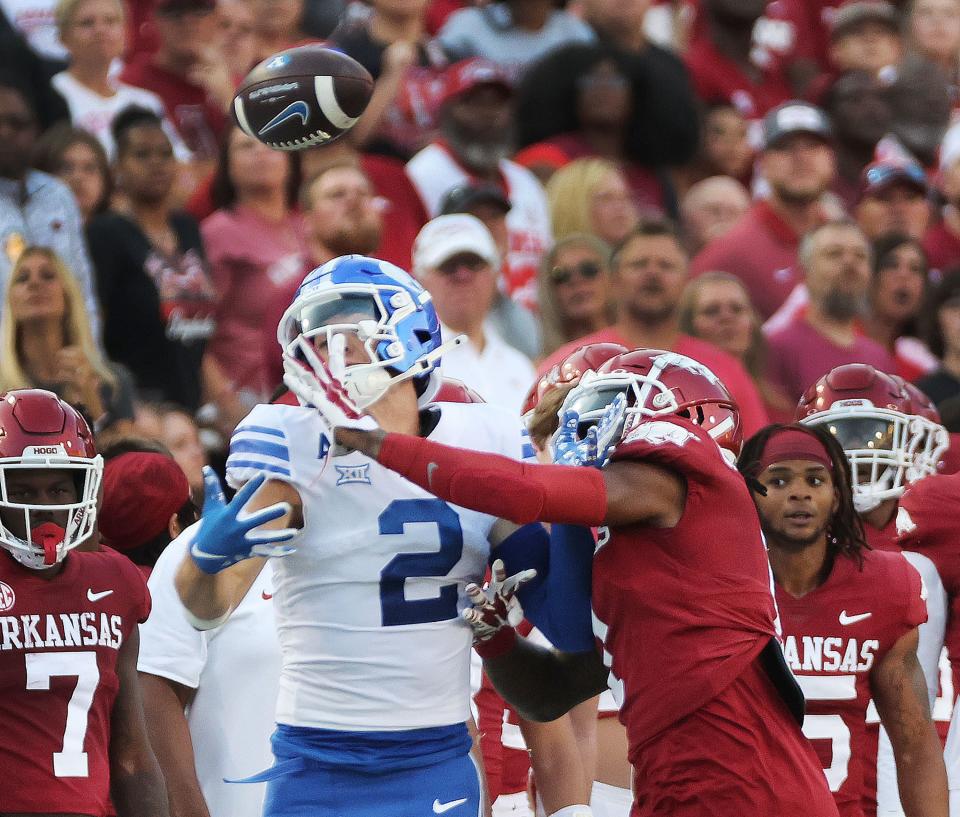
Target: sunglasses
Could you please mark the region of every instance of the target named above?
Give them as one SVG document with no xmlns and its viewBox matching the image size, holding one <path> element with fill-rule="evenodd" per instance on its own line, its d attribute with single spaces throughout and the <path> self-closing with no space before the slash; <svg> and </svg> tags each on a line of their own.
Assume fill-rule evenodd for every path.
<svg viewBox="0 0 960 817">
<path fill-rule="evenodd" d="M 594 261 L 584 261 L 569 267 L 554 266 L 550 271 L 550 279 L 553 283 L 558 285 L 568 283 L 577 273 L 581 277 L 587 280 L 592 280 L 598 276 L 601 270 L 600 265 Z"/>
</svg>

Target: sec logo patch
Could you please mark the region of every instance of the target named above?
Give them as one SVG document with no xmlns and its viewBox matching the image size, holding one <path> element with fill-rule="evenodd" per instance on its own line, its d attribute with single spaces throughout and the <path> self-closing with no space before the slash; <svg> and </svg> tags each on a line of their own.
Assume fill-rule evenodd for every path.
<svg viewBox="0 0 960 817">
<path fill-rule="evenodd" d="M 0 612 L 4 612 L 11 609 L 15 603 L 15 594 L 12 588 L 4 582 L 0 581 Z"/>
</svg>

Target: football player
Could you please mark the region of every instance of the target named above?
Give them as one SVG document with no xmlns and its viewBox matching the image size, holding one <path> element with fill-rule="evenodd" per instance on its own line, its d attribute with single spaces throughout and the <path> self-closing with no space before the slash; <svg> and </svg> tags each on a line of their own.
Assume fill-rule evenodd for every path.
<svg viewBox="0 0 960 817">
<path fill-rule="evenodd" d="M 738 465 L 753 490 L 773 570 L 786 660 L 800 683 L 808 705 L 803 729 L 821 755 L 826 778 L 843 817 L 861 817 L 864 764 L 875 761 L 866 734 L 866 711 L 872 697 L 892 745 L 905 815 L 947 815 L 947 787 L 941 745 L 932 721 L 924 676 L 917 658 L 918 626 L 928 618 L 921 577 L 899 551 L 867 549 L 861 521 L 854 508 L 850 468 L 836 438 L 822 426 L 772 425 L 745 442 Z"/>
<path fill-rule="evenodd" d="M 468 445 L 517 460 L 534 455 L 517 418 L 485 403 L 448 403 L 425 410 L 439 387 L 440 325 L 429 296 L 407 273 L 384 261 L 345 255 L 309 273 L 278 327 L 287 383 L 302 405 L 258 405 L 234 432 L 227 464 L 227 480 L 236 487 L 259 476 L 269 476 L 250 507 L 286 503 L 288 512 L 271 523 L 278 534 L 287 524 L 302 529 L 293 546 L 251 548 L 216 524 L 202 523 L 175 580 L 180 596 L 198 628 L 212 628 L 226 619 L 262 569 L 265 555 L 286 555 L 274 564 L 274 604 L 283 657 L 273 748 L 276 764 L 268 773 L 265 815 L 367 816 L 476 815 L 480 806 L 480 784 L 468 736 L 470 632 L 460 618 L 466 583 L 482 580 L 492 546 L 545 543 L 546 533 L 540 526 L 519 526 L 445 502 L 358 452 L 343 454 L 317 408 L 325 398 L 322 380 L 332 354 L 349 395 L 385 428 L 442 442 Z"/>
<path fill-rule="evenodd" d="M 861 519 L 871 549 L 901 551 L 897 539 L 898 501 L 907 486 L 932 474 L 950 439 L 929 402 L 920 392 L 895 375 L 888 375 L 866 364 L 849 364 L 837 367 L 810 386 L 798 405 L 796 418 L 805 425 L 824 427 L 839 440 L 849 462 L 854 506 Z M 906 556 L 920 574 L 925 585 L 928 619 L 920 628 L 918 655 L 926 679 L 931 707 L 936 699 L 941 677 L 940 660 L 943 649 L 946 617 L 946 593 L 935 563 L 926 555 L 907 549 Z M 880 728 L 877 710 L 871 706 L 868 712 L 868 748 L 864 763 L 864 813 L 870 817 L 875 814 L 901 813 L 897 795 L 897 773 L 887 737 Z"/>
<path fill-rule="evenodd" d="M 137 677 L 138 623 L 146 619 L 151 605 L 143 576 L 132 562 L 111 549 L 84 553 L 76 549 L 95 537 L 102 464 L 89 429 L 79 413 L 51 392 L 32 389 L 0 394 L 0 590 L 0 771 L 0 813 L 11 815 L 50 815 L 57 817 L 116 814 L 120 817 L 166 817 L 168 810 L 163 779 L 147 738 Z"/>
<path fill-rule="evenodd" d="M 370 427 L 328 370 L 318 406 L 344 448 L 360 451 L 449 502 L 483 511 L 497 512 L 519 524 L 539 520 L 600 529 L 592 581 L 594 629 L 603 646 L 602 652 L 560 653 L 539 649 L 503 626 L 485 647 L 486 666 L 498 688 L 527 718 L 549 720 L 609 686 L 619 700 L 634 771 L 635 812 L 639 815 L 709 815 L 756 814 L 804 817 L 838 814 L 815 754 L 799 728 L 804 703 L 776 642 L 776 615 L 764 545 L 750 493 L 721 446 L 738 447 L 739 415 L 726 389 L 706 367 L 680 354 L 640 349 L 611 359 L 593 377 L 585 376 L 567 399 L 602 413 L 601 421 L 580 438 L 578 412 L 568 411 L 554 445 L 562 461 L 571 465 L 600 464 L 602 469 L 520 463 L 493 454 L 459 449 L 426 439 Z"/>
</svg>

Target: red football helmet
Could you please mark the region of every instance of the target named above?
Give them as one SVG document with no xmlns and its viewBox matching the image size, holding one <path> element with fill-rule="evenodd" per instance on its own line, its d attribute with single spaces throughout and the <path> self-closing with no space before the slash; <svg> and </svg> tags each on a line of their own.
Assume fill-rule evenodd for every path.
<svg viewBox="0 0 960 817">
<path fill-rule="evenodd" d="M 559 363 L 554 366 L 533 385 L 525 398 L 521 414 L 525 419 L 534 411 L 545 393 L 557 388 L 578 382 L 586 371 L 595 371 L 603 363 L 615 356 L 629 351 L 626 347 L 615 343 L 595 343 L 582 346 L 573 351 Z"/>
<path fill-rule="evenodd" d="M 444 377 L 440 381 L 440 386 L 430 402 L 435 403 L 485 403 L 484 399 L 474 390 L 461 381 L 456 379 Z"/>
<path fill-rule="evenodd" d="M 797 421 L 807 425 L 822 425 L 836 437 L 844 449 L 851 467 L 855 508 L 861 513 L 872 510 L 885 500 L 900 497 L 908 483 L 934 471 L 948 440 L 937 433 L 939 425 L 930 419 L 927 401 L 915 398 L 902 378 L 884 373 L 867 364 L 846 364 L 833 369 L 809 388 L 799 402 L 796 414 Z"/>
<path fill-rule="evenodd" d="M 48 568 L 61 561 L 69 551 L 90 537 L 94 530 L 102 471 L 102 459 L 96 452 L 93 437 L 85 421 L 78 412 L 52 392 L 36 389 L 13 391 L 0 395 L 0 509 L 23 514 L 26 539 L 18 537 L 8 528 L 5 520 L 0 517 L 0 545 L 9 551 L 21 564 L 33 569 Z M 7 483 L 12 470 L 47 470 L 70 471 L 77 485 L 77 501 L 61 504 L 34 504 L 11 501 Z M 66 510 L 66 522 L 63 528 L 51 523 L 37 524 L 31 518 L 35 513 Z"/>
<path fill-rule="evenodd" d="M 931 399 L 916 386 L 897 375 L 893 376 L 902 383 L 911 401 L 911 413 L 920 429 L 919 441 L 914 450 L 913 463 L 906 476 L 909 483 L 937 473 L 942 459 L 950 445 L 950 435 L 942 424 L 938 409 Z"/>
<path fill-rule="evenodd" d="M 603 363 L 595 373 L 587 373 L 567 396 L 561 411 L 577 410 L 582 424 L 591 425 L 599 420 L 609 403 L 622 391 L 628 395 L 624 435 L 644 419 L 660 415 L 678 415 L 689 419 L 706 430 L 720 447 L 737 454 L 743 440 L 738 408 L 723 383 L 708 367 L 682 354 L 660 350 L 642 349 L 618 355 Z"/>
</svg>

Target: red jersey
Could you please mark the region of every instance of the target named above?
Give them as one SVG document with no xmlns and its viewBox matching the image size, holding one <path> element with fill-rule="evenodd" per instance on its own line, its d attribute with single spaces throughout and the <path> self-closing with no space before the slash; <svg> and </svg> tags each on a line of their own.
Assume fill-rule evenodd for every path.
<svg viewBox="0 0 960 817">
<path fill-rule="evenodd" d="M 798 599 L 777 586 L 777 599 L 783 632 L 785 657 L 804 691 L 807 702 L 807 713 L 803 729 L 820 756 L 830 788 L 844 817 L 860 817 L 863 813 L 864 769 L 875 762 L 876 747 L 871 758 L 865 718 L 872 695 L 870 683 L 871 672 L 897 640 L 927 619 L 920 576 L 901 554 L 881 551 L 865 551 L 862 569 L 852 558 L 837 557 L 829 577 L 820 587 Z"/>
<path fill-rule="evenodd" d="M 508 705 L 495 689 L 484 672 L 480 689 L 474 697 L 478 713 L 477 727 L 480 734 L 480 743 L 484 761 L 484 767 L 491 802 L 501 795 L 507 795 L 527 791 L 530 766 L 530 756 L 519 728 L 519 717 L 514 709 Z"/>
<path fill-rule="evenodd" d="M 5 778 L 0 790 L 0 812 L 50 813 L 62 812 L 104 815 L 112 812 L 109 793 L 110 779 L 109 746 L 112 710 L 119 686 L 117 667 L 119 650 L 133 629 L 149 615 L 150 599 L 144 578 L 132 562 L 113 551 L 71 552 L 59 574 L 50 580 L 18 564 L 6 553 L 0 555 L 0 729 L 5 737 L 0 743 L 0 766 Z"/>
<path fill-rule="evenodd" d="M 923 248 L 927 256 L 931 273 L 940 274 L 951 270 L 960 263 L 960 236 L 955 235 L 945 223 L 941 222 L 927 229 L 922 240 Z"/>
<path fill-rule="evenodd" d="M 639 525 L 626 528 L 600 529 L 600 542 L 594 559 L 592 592 L 595 632 L 603 643 L 605 660 L 610 668 L 610 686 L 621 707 L 620 718 L 627 728 L 631 762 L 635 762 L 643 744 L 714 698 L 750 665 L 775 633 L 775 612 L 766 553 L 753 501 L 744 481 L 706 432 L 682 418 L 671 416 L 643 422 L 617 446 L 612 459 L 649 461 L 680 473 L 687 481 L 686 505 L 677 526 L 663 529 Z"/>
</svg>

